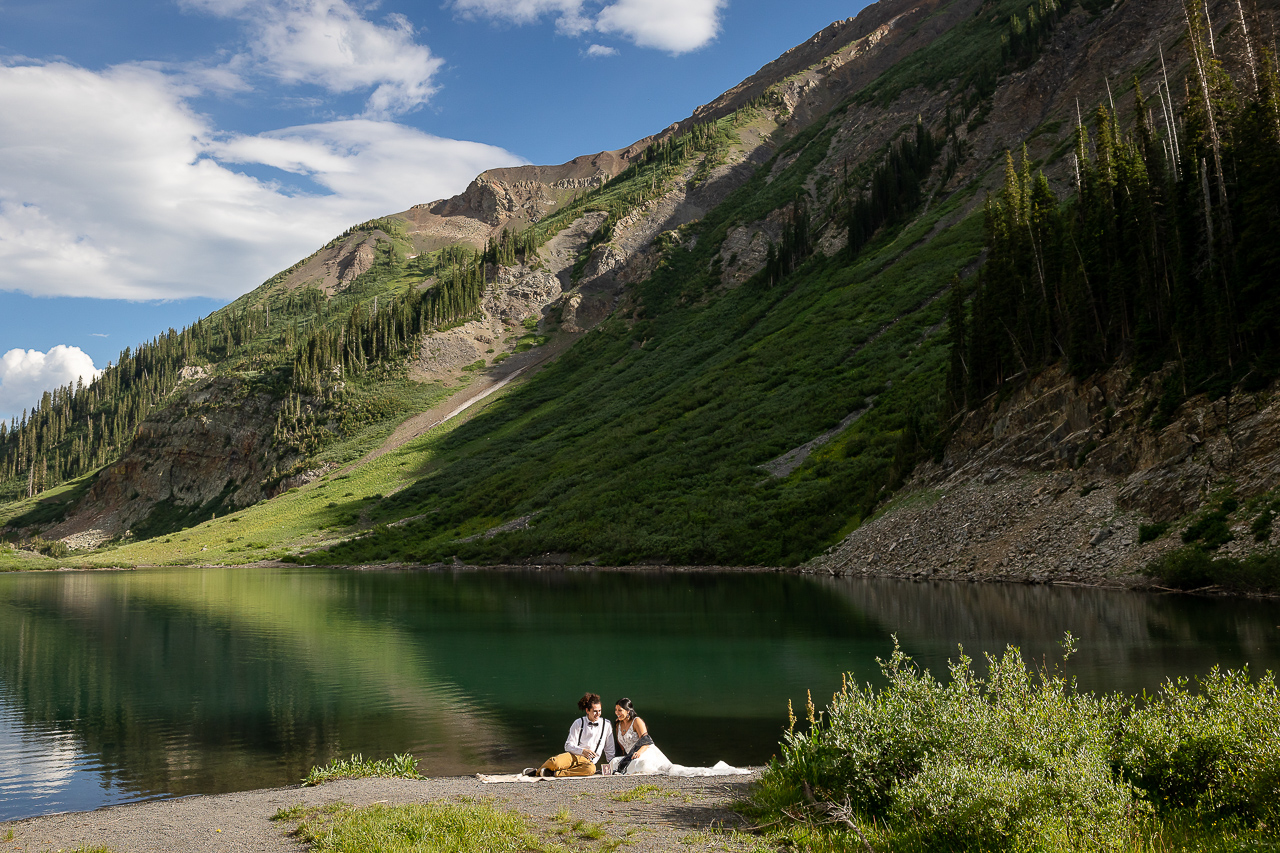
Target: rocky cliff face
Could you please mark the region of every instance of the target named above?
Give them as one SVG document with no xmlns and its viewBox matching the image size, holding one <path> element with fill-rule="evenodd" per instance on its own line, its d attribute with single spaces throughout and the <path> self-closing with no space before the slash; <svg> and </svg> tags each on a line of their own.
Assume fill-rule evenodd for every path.
<svg viewBox="0 0 1280 853">
<path fill-rule="evenodd" d="M 102 542 L 129 534 L 134 526 L 144 522 L 162 506 L 181 516 L 199 512 L 206 521 L 210 513 L 231 511 L 267 497 L 265 489 L 280 458 L 272 444 L 272 427 L 280 402 L 268 394 L 254 391 L 238 377 L 206 377 L 195 372 L 178 390 L 175 402 L 143 422 L 127 455 L 99 475 L 71 518 L 46 532 L 45 537 L 63 539 L 76 548 L 92 548 Z"/>
<path fill-rule="evenodd" d="M 402 221 L 417 251 L 432 251 L 453 243 L 479 247 L 506 228 L 516 230 L 536 222 L 575 197 L 618 176 L 651 142 L 687 131 L 695 125 L 719 119 L 753 102 L 781 127 L 777 136 L 772 121 L 764 134 L 748 129 L 743 135 L 747 152 L 763 152 L 754 165 L 767 160 L 777 140 L 801 131 L 841 101 L 869 84 L 880 74 L 957 23 L 974 14 L 982 0 L 962 0 L 947 5 L 940 0 L 883 0 L 864 9 L 857 17 L 833 23 L 681 121 L 625 147 L 578 157 L 556 166 L 521 166 L 482 172 L 459 196 L 418 204 L 391 217 Z M 923 101 L 919 92 L 888 111 L 869 122 L 863 114 L 851 119 L 850 126 L 861 128 L 857 146 L 843 146 L 832 154 L 832 175 L 851 156 L 876 150 L 923 110 L 931 121 L 951 93 L 943 88 Z M 329 292 L 342 283 L 330 271 L 350 264 L 357 245 L 344 245 L 334 257 L 327 257 L 323 287 Z M 307 266 L 289 274 L 287 288 L 315 281 L 318 271 Z M 650 238 L 679 224 L 656 218 Z M 758 238 L 743 257 L 763 257 L 764 247 Z M 719 182 L 720 197 L 750 175 L 749 171 L 736 183 Z M 740 280 L 755 271 L 748 265 L 731 274 Z M 621 262 L 641 247 L 620 248 Z"/>
<path fill-rule="evenodd" d="M 881 516 L 864 525 L 828 553 L 810 563 L 807 570 L 844 574 L 1145 585 L 1140 570 L 1160 555 L 1182 544 L 1178 534 L 1210 503 L 1227 494 L 1243 503 L 1280 487 L 1280 388 L 1210 399 L 1202 395 L 1187 401 L 1159 423 L 1160 375 L 1139 378 L 1123 368 L 1081 382 L 1054 368 L 1039 376 L 999 403 L 992 401 L 967 414 L 939 462 L 920 466 L 909 484 Z M 1267 543 L 1257 543 L 1249 530 L 1250 514 L 1241 508 L 1230 517 L 1235 538 L 1222 551 L 1236 556 L 1277 542 L 1275 532 Z M 1140 524 L 1169 522 L 1169 532 L 1147 543 L 1139 543 Z"/>
</svg>

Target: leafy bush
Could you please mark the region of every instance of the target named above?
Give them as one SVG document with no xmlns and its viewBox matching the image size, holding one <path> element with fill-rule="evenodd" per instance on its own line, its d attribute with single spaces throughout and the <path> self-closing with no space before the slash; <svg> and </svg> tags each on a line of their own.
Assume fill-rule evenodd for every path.
<svg viewBox="0 0 1280 853">
<path fill-rule="evenodd" d="M 1177 589 L 1196 589 L 1213 585 L 1213 558 L 1201 548 L 1187 547 L 1168 553 L 1147 567 L 1146 573 L 1161 581 L 1166 586 Z"/>
<path fill-rule="evenodd" d="M 1183 543 L 1191 543 L 1200 542 L 1206 549 L 1215 550 L 1233 539 L 1228 523 L 1227 511 L 1220 510 L 1208 514 L 1191 525 L 1182 534 Z"/>
<path fill-rule="evenodd" d="M 1170 526 L 1169 522 L 1160 522 L 1156 523 L 1139 525 L 1139 544 L 1144 544 L 1159 538 L 1167 532 Z"/>
<path fill-rule="evenodd" d="M 1272 500 L 1264 505 L 1261 512 L 1251 521 L 1250 530 L 1256 542 L 1267 542 L 1270 538 L 1274 519 L 1280 511 L 1280 500 Z"/>
<path fill-rule="evenodd" d="M 1270 836 L 1278 810 L 1273 796 L 1280 779 L 1280 695 L 1271 676 L 1252 682 L 1247 672 L 1214 671 L 1198 682 L 1167 682 L 1157 694 L 1137 700 L 1119 694 L 1084 694 L 1054 668 L 1029 669 L 1016 649 L 986 658 L 988 673 L 980 678 L 964 655 L 951 664 L 948 682 L 939 681 L 897 649 L 880 667 L 886 686 L 879 690 L 848 681 L 823 714 L 809 708 L 809 727 L 785 735 L 780 756 L 767 769 L 755 794 L 755 806 L 768 815 L 792 814 L 805 801 L 827 800 L 826 813 L 845 816 L 845 823 L 884 849 L 968 851 L 1128 849 L 1166 828 L 1190 839 L 1225 827 Z"/>
<path fill-rule="evenodd" d="M 1092 837 L 1105 845 L 1130 815 L 1136 795 L 1128 783 L 1115 777 L 1110 767 L 1110 744 L 1125 705 L 1120 699 L 1076 693 L 1073 683 L 1049 671 L 1031 672 L 1015 648 L 1000 657 L 988 656 L 989 675 L 979 678 L 966 656 L 951 664 L 949 684 L 941 683 L 896 648 L 881 670 L 889 685 L 881 690 L 847 683 L 826 712 L 804 732 L 791 731 L 784 739 L 781 758 L 767 769 L 761 790 L 776 802 L 795 798 L 806 786 L 818 796 L 851 802 L 865 819 L 884 820 L 928 848 L 981 851 L 1035 849 L 1045 837 Z"/>
<path fill-rule="evenodd" d="M 1194 590 L 1212 586 L 1238 591 L 1270 593 L 1280 591 L 1280 553 L 1273 552 L 1253 554 L 1241 559 L 1226 557 L 1214 558 L 1199 546 L 1188 546 L 1169 553 L 1150 564 L 1144 572 L 1172 589 Z"/>
<path fill-rule="evenodd" d="M 1119 736 L 1116 759 L 1124 776 L 1145 793 L 1147 801 L 1160 810 L 1187 809 L 1206 819 L 1241 817 L 1251 821 L 1272 821 L 1279 812 L 1274 794 L 1280 781 L 1280 697 L 1271 674 L 1252 683 L 1247 670 L 1223 672 L 1216 668 L 1198 682 L 1199 691 L 1192 693 L 1188 680 L 1168 681 L 1127 718 Z"/>
<path fill-rule="evenodd" d="M 61 540 L 46 540 L 39 536 L 34 536 L 24 541 L 20 546 L 25 550 L 36 552 L 54 559 L 66 558 L 72 550 Z"/>
</svg>

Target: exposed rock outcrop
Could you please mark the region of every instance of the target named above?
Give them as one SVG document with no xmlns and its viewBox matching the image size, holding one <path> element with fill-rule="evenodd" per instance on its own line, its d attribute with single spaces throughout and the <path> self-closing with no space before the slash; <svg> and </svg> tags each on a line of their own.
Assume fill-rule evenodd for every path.
<svg viewBox="0 0 1280 853">
<path fill-rule="evenodd" d="M 888 509 L 806 567 L 812 571 L 905 577 L 1147 584 L 1140 570 L 1160 555 L 1182 544 L 1177 534 L 1193 514 L 1224 492 L 1243 500 L 1280 488 L 1280 388 L 1210 399 L 1202 395 L 1181 404 L 1159 430 L 1151 426 L 1161 388 L 1159 375 L 1136 380 L 1129 370 L 1118 369 L 1082 382 L 1051 368 L 997 405 L 993 401 L 966 415 L 939 464 L 924 464 Z M 1243 510 L 1232 519 L 1236 538 L 1223 551 L 1236 556 L 1271 544 L 1254 542 Z M 1139 545 L 1138 526 L 1154 522 L 1171 522 L 1171 533 Z"/>
<path fill-rule="evenodd" d="M 358 277 L 372 268 L 376 259 L 376 238 L 370 238 L 360 243 L 352 250 L 336 257 L 326 265 L 326 273 L 331 273 L 335 275 L 341 286 L 348 284 Z"/>
<path fill-rule="evenodd" d="M 272 428 L 278 403 L 270 394 L 253 392 L 237 377 L 202 379 L 181 390 L 182 397 L 175 404 L 157 411 L 139 426 L 136 439 L 124 457 L 101 473 L 69 519 L 42 534 L 47 538 L 61 538 L 75 547 L 94 547 L 104 541 L 121 536 L 146 519 L 162 504 L 181 512 L 208 506 L 213 512 L 246 506 L 266 497 L 263 484 L 280 460 L 272 446 Z"/>
<path fill-rule="evenodd" d="M 486 290 L 478 318 L 453 328 L 424 337 L 418 357 L 410 373 L 417 380 L 450 381 L 456 378 L 463 369 L 481 362 L 488 364 L 503 353 L 507 353 L 516 337 L 524 331 L 520 324 L 531 317 L 540 319 L 545 310 L 563 296 L 560 279 L 546 268 L 517 267 L 499 267 L 496 279 Z"/>
</svg>

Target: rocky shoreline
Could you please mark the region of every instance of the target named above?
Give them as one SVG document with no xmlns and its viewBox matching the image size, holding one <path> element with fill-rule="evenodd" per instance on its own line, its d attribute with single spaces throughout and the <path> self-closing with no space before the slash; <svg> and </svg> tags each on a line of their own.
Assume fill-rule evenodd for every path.
<svg viewBox="0 0 1280 853">
<path fill-rule="evenodd" d="M 1137 377 L 1121 369 L 1080 381 L 1053 367 L 1008 396 L 972 410 L 957 427 L 941 461 L 922 464 L 904 489 L 880 512 L 831 549 L 804 565 L 803 572 L 843 575 L 1036 583 L 1062 583 L 1137 589 L 1155 586 L 1143 569 L 1183 543 L 1180 533 L 1210 510 L 1225 509 L 1232 538 L 1217 553 L 1235 558 L 1280 547 L 1280 526 L 1258 542 L 1250 525 L 1280 487 L 1280 388 L 1219 398 L 1195 397 L 1175 408 L 1158 429 L 1161 376 Z M 1142 543 L 1139 526 L 1164 523 L 1164 532 Z"/>
<path fill-rule="evenodd" d="M 1152 584 L 1140 569 L 1179 544 L 1170 536 L 1139 546 L 1138 526 L 1148 520 L 1140 513 L 1121 509 L 1116 502 L 1117 486 L 1080 487 L 1070 475 L 995 470 L 981 480 L 921 489 L 899 497 L 883 514 L 854 531 L 836 547 L 801 567 L 801 572 L 870 577 L 1029 583 L 1070 583 L 1097 587 L 1146 588 Z"/>
</svg>

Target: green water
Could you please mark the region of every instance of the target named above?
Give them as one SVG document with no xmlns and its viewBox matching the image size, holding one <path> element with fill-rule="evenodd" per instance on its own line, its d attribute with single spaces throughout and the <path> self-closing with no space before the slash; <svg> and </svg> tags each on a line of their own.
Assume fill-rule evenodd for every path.
<svg viewBox="0 0 1280 853">
<path fill-rule="evenodd" d="M 820 704 L 839 684 L 842 671 L 873 678 L 875 656 L 889 652 L 892 633 L 921 662 L 938 670 L 961 642 L 970 655 L 1016 643 L 1029 655 L 1053 654 L 1064 629 L 1082 640 L 1071 669 L 1088 689 L 1149 689 L 1168 676 L 1203 672 L 1215 663 L 1268 669 L 1280 662 L 1280 608 L 1272 604 L 1041 587 L 932 584 L 806 578 L 789 575 L 584 572 L 375 572 L 282 568 L 0 575 L 0 819 L 162 796 L 237 790 L 294 783 L 313 765 L 358 752 L 370 758 L 411 751 L 432 776 L 518 770 L 559 751 L 583 690 L 634 700 L 666 754 L 681 764 L 761 764 L 775 752 L 790 699 L 800 709 L 810 687 Z"/>
</svg>

